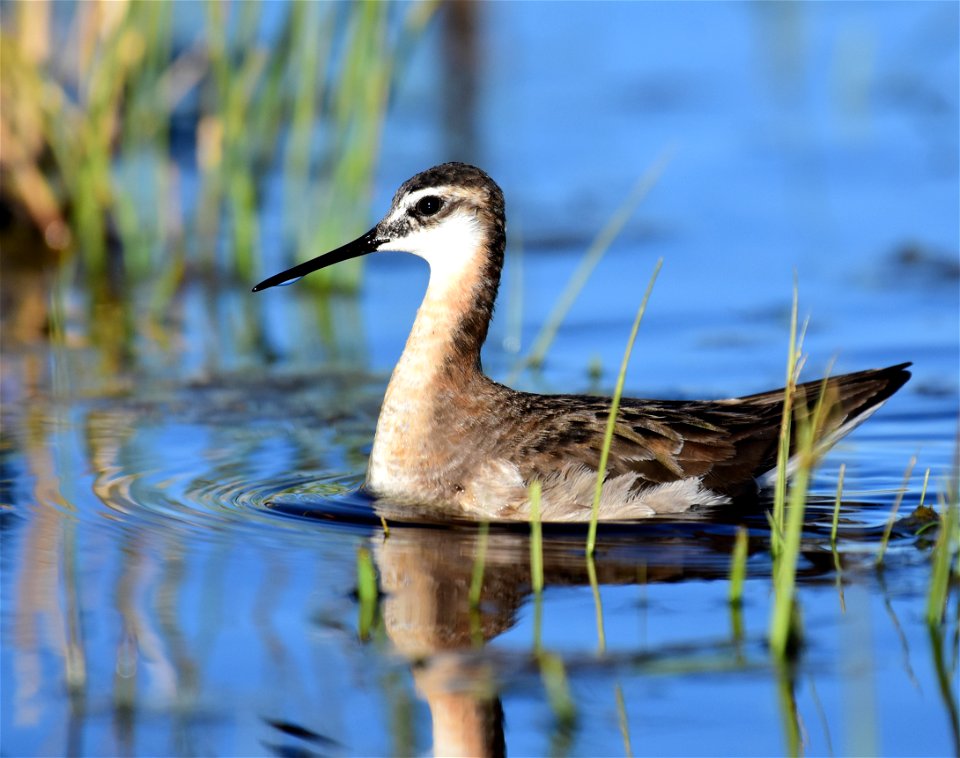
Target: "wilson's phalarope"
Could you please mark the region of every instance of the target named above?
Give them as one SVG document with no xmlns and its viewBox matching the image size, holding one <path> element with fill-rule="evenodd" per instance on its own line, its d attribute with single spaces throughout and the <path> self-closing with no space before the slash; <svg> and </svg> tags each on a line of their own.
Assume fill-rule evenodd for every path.
<svg viewBox="0 0 960 758">
<path fill-rule="evenodd" d="M 511 390 L 483 375 L 479 353 L 486 337 L 501 276 L 506 238 L 504 200 L 499 186 L 482 170 L 462 163 L 447 163 L 426 170 L 401 185 L 386 216 L 366 234 L 339 248 L 262 281 L 253 292 L 289 282 L 331 264 L 378 251 L 404 251 L 423 257 L 430 265 L 430 281 L 403 352 L 388 384 L 377 426 L 366 479 L 366 488 L 379 497 L 451 509 L 477 518 L 524 520 L 528 518 L 528 485 L 535 479 L 542 483 L 542 519 L 549 521 L 580 521 L 589 519 L 610 399 L 586 396 L 533 394 Z M 782 389 L 741 398 L 713 401 L 622 399 L 599 508 L 602 519 L 631 519 L 684 511 L 695 505 L 717 505 L 756 488 L 756 479 L 775 467 L 784 393 Z M 829 378 L 827 386 L 835 404 L 821 443 L 828 446 L 859 424 L 908 380 L 907 363 Z M 798 385 L 798 402 L 819 396 L 821 381 Z"/>
</svg>

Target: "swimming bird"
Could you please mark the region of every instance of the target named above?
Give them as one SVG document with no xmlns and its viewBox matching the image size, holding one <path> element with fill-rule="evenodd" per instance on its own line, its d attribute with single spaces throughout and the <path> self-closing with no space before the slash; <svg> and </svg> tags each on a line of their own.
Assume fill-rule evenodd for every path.
<svg viewBox="0 0 960 758">
<path fill-rule="evenodd" d="M 589 521 L 611 399 L 584 395 L 543 395 L 517 391 L 492 380 L 482 372 L 481 355 L 500 281 L 506 238 L 505 204 L 501 189 L 483 170 L 463 163 L 444 163 L 417 174 L 400 186 L 385 217 L 363 236 L 332 251 L 262 281 L 253 292 L 291 282 L 319 268 L 378 251 L 412 252 L 430 263 L 430 280 L 404 349 L 390 378 L 378 420 L 364 486 L 375 496 L 407 504 L 419 504 L 471 519 L 529 520 L 528 486 L 536 479 L 542 484 L 541 517 L 546 521 Z M 635 519 L 731 502 L 733 498 L 757 491 L 757 480 L 775 468 L 785 392 L 784 388 L 739 398 L 707 401 L 621 399 L 598 511 L 604 520 Z M 910 378 L 908 363 L 828 378 L 825 385 L 832 408 L 820 434 L 819 447 L 827 447 L 862 422 Z M 822 381 L 797 386 L 796 404 L 812 404 L 821 393 Z"/>
</svg>

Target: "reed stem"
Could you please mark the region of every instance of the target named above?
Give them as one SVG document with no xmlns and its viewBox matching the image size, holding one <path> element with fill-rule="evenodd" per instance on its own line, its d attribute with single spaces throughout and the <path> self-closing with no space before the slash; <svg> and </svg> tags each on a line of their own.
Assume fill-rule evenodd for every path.
<svg viewBox="0 0 960 758">
<path fill-rule="evenodd" d="M 475 609 L 479 607 L 485 570 L 485 561 L 488 541 L 489 529 L 489 522 L 485 521 L 480 523 L 478 530 L 477 545 L 468 597 L 471 608 Z"/>
<path fill-rule="evenodd" d="M 796 391 L 799 348 L 797 341 L 798 305 L 799 297 L 797 272 L 794 272 L 793 295 L 791 313 L 784 402 L 778 449 L 777 470 L 774 497 L 774 505 L 771 549 L 775 555 L 781 551 L 784 525 L 784 512 L 786 500 L 788 462 L 790 457 L 790 446 L 794 396 Z"/>
<path fill-rule="evenodd" d="M 830 541 L 832 546 L 835 547 L 837 539 L 840 509 L 841 505 L 845 473 L 845 464 L 841 464 L 839 471 L 832 520 Z"/>
<path fill-rule="evenodd" d="M 644 314 L 657 277 L 663 265 L 663 259 L 659 258 L 655 266 L 633 323 L 624 354 L 612 399 L 599 460 L 586 549 L 588 556 L 592 556 L 595 550 L 598 519 L 602 489 L 606 476 L 607 463 L 614 433 L 628 365 L 640 324 Z"/>
<path fill-rule="evenodd" d="M 904 475 L 903 482 L 897 494 L 883 533 L 877 555 L 874 563 L 878 567 L 882 566 L 888 543 L 895 523 L 897 514 L 907 489 L 915 465 L 917 461 L 916 455 L 911 457 Z"/>
<path fill-rule="evenodd" d="M 537 368 L 542 366 L 546 354 L 567 314 L 599 262 L 639 205 L 659 180 L 673 156 L 676 148 L 670 145 L 663 149 L 650 167 L 645 171 L 623 203 L 618 207 L 587 250 L 534 340 L 530 352 L 515 367 L 511 375 L 511 380 L 528 368 Z"/>
<path fill-rule="evenodd" d="M 534 480 L 529 487 L 529 495 L 531 514 L 531 528 L 530 551 L 532 586 L 534 593 L 538 594 L 542 592 L 544 584 L 542 526 L 540 518 L 540 511 L 542 487 L 540 480 Z"/>
<path fill-rule="evenodd" d="M 746 562 L 748 547 L 749 530 L 741 525 L 737 530 L 731 559 L 729 597 L 729 603 L 733 606 L 738 606 L 742 604 L 743 591 L 746 575 Z"/>
</svg>

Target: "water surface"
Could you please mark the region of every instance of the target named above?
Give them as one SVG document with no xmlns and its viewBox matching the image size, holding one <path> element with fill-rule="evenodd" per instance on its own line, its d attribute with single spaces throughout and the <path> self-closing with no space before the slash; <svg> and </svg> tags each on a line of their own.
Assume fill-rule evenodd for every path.
<svg viewBox="0 0 960 758">
<path fill-rule="evenodd" d="M 320 300 L 305 286 L 251 295 L 247 282 L 189 282 L 159 322 L 131 290 L 128 301 L 89 319 L 83 294 L 66 283 L 37 285 L 63 310 L 62 329 L 47 341 L 17 344 L 11 322 L 4 323 L 2 483 L 2 632 L 3 754 L 405 755 L 454 749 L 538 754 L 839 754 L 942 755 L 956 748 L 957 596 L 938 635 L 924 623 L 931 534 L 911 519 L 927 468 L 933 505 L 955 467 L 958 404 L 957 8 L 951 4 L 892 4 L 776 5 L 492 5 L 479 16 L 480 61 L 471 109 L 472 139 L 455 140 L 443 115 L 440 28 L 417 51 L 391 111 L 374 199 L 380 213 L 400 180 L 440 159 L 467 158 L 481 163 L 506 189 L 512 231 L 503 291 L 483 361 L 502 381 L 529 344 L 590 240 L 665 144 L 678 146 L 663 177 L 603 260 L 565 321 L 542 372 L 521 374 L 516 386 L 541 391 L 610 392 L 636 306 L 657 256 L 666 261 L 643 324 L 626 385 L 634 396 L 721 397 L 782 385 L 794 270 L 808 329 L 806 378 L 913 360 L 914 379 L 873 418 L 833 450 L 814 477 L 798 575 L 804 641 L 792 666 L 775 665 L 765 643 L 773 588 L 765 508 L 601 529 L 593 590 L 580 527 L 546 530 L 546 590 L 539 602 L 530 594 L 529 541 L 524 528 L 494 528 L 488 538 L 481 608 L 473 613 L 467 598 L 480 537 L 473 524 L 393 523 L 387 538 L 370 501 L 358 494 L 384 387 L 426 283 L 424 265 L 401 255 L 374 256 L 360 294 Z M 750 527 L 748 577 L 741 615 L 727 606 L 730 552 L 739 524 Z M 829 547 L 832 502 L 840 464 L 847 466 L 837 555 Z M 915 455 L 883 570 L 874 567 L 881 536 Z M 381 594 L 373 609 L 357 598 L 358 566 L 373 565 Z M 102 330 L 119 312 L 135 324 L 131 343 L 112 340 Z M 264 274 L 285 265 L 281 245 L 264 242 Z M 280 182 L 269 182 L 265 209 L 283 202 Z"/>
</svg>

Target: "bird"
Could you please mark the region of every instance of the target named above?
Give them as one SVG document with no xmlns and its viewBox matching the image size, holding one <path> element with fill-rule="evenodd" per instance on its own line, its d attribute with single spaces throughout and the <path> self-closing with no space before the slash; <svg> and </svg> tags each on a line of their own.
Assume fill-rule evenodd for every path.
<svg viewBox="0 0 960 758">
<path fill-rule="evenodd" d="M 483 373 L 481 357 L 501 277 L 506 243 L 506 217 L 503 191 L 483 169 L 451 161 L 422 171 L 400 185 L 385 216 L 370 230 L 352 242 L 263 280 L 252 292 L 291 283 L 313 271 L 359 256 L 386 251 L 412 252 L 430 264 L 429 281 L 404 348 L 390 378 L 378 418 L 364 488 L 376 498 L 472 520 L 523 521 L 531 519 L 530 486 L 540 482 L 539 517 L 542 521 L 575 522 L 590 521 L 611 399 L 597 396 L 528 393 L 500 384 Z M 786 389 L 718 400 L 621 399 L 603 478 L 598 513 L 599 520 L 632 520 L 713 508 L 758 493 L 758 483 L 776 468 Z M 812 405 L 822 392 L 831 399 L 829 415 L 818 431 L 817 449 L 825 449 L 866 419 L 909 379 L 908 362 L 795 385 L 794 407 Z"/>
</svg>

